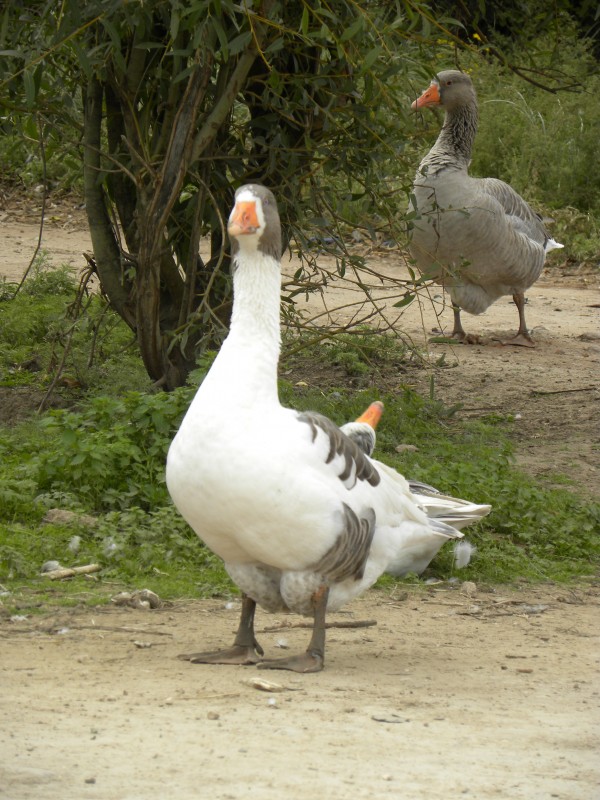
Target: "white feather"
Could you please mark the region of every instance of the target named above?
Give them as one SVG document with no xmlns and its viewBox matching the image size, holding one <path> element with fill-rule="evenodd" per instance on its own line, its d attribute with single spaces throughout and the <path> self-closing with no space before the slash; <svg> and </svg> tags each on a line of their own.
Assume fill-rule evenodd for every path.
<svg viewBox="0 0 600 800">
<path fill-rule="evenodd" d="M 453 551 L 454 553 L 454 561 L 456 568 L 461 569 L 468 565 L 472 557 L 478 549 L 468 541 L 463 539 L 455 543 Z"/>
<path fill-rule="evenodd" d="M 549 238 L 546 242 L 545 247 L 545 254 L 555 249 L 559 249 L 564 247 L 564 245 L 555 241 L 553 238 Z"/>
</svg>

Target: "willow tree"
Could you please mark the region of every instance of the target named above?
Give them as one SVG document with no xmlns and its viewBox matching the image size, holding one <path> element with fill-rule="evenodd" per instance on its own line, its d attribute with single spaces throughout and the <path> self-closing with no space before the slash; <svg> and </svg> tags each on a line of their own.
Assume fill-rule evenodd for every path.
<svg viewBox="0 0 600 800">
<path fill-rule="evenodd" d="M 224 223 L 236 186 L 251 180 L 269 185 L 278 196 L 287 233 L 298 232 L 302 220 L 332 219 L 339 211 L 338 198 L 369 194 L 376 210 L 384 195 L 382 175 L 390 159 L 400 157 L 389 145 L 388 128 L 399 123 L 390 111 L 395 101 L 390 87 L 419 72 L 418 86 L 426 73 L 419 58 L 419 42 L 444 21 L 432 19 L 427 9 L 409 1 L 356 3 L 351 0 L 307 0 L 301 3 L 261 0 L 239 4 L 230 0 L 100 0 L 9 4 L 3 18 L 4 63 L 1 67 L 6 106 L 27 110 L 78 146 L 83 155 L 85 201 L 98 276 L 106 298 L 136 334 L 150 378 L 167 388 L 181 384 L 196 361 L 199 347 L 216 339 L 228 320 L 230 296 Z M 210 237 L 210 255 L 203 260 L 198 253 L 201 237 Z"/>
</svg>

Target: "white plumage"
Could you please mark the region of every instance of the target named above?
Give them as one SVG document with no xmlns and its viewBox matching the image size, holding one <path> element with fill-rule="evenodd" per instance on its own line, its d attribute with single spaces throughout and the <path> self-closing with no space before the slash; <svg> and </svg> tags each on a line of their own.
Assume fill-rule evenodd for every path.
<svg viewBox="0 0 600 800">
<path fill-rule="evenodd" d="M 429 484 L 409 479 L 408 486 L 416 502 L 429 518 L 438 520 L 460 531 L 465 527 L 478 521 L 491 512 L 491 506 L 486 504 L 477 504 L 445 494 Z M 366 453 L 371 456 L 376 446 L 376 428 L 385 407 L 381 401 L 374 401 L 357 420 L 342 425 L 341 430 L 348 436 Z M 409 572 L 421 573 L 432 559 L 421 558 L 405 547 L 388 566 L 385 571 L 401 578 Z M 476 547 L 463 538 L 454 543 L 455 565 L 460 568 L 467 566 L 471 557 L 476 551 Z M 378 464 L 381 469 L 390 470 L 389 466 Z"/>
<path fill-rule="evenodd" d="M 233 254 L 234 303 L 229 335 L 196 395 L 168 452 L 166 482 L 176 506 L 201 539 L 224 560 L 227 571 L 243 592 L 242 615 L 234 646 L 222 651 L 184 656 L 193 662 L 243 664 L 258 662 L 263 652 L 255 637 L 253 621 L 256 603 L 268 609 L 285 609 L 314 615 L 313 633 L 307 651 L 299 656 L 263 662 L 263 666 L 307 672 L 323 668 L 326 609 L 336 609 L 366 589 L 400 557 L 421 570 L 445 541 L 461 535 L 438 519 L 430 519 L 416 501 L 402 475 L 369 458 L 327 418 L 282 407 L 278 400 L 277 373 L 280 345 L 279 319 L 281 234 L 275 199 L 269 190 L 252 184 L 238 190 L 229 225 Z"/>
</svg>

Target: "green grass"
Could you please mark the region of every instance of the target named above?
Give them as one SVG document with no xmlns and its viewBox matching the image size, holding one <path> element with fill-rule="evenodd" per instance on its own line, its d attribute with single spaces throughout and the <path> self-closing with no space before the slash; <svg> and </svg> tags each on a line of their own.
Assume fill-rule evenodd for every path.
<svg viewBox="0 0 600 800">
<path fill-rule="evenodd" d="M 77 387 L 80 392 L 117 395 L 131 389 L 147 389 L 150 383 L 138 353 L 134 335 L 98 294 L 77 299 L 77 286 L 74 274 L 67 266 L 51 268 L 46 254 L 42 252 L 34 264 L 34 269 L 15 298 L 16 285 L 0 281 L 0 386 L 14 387 L 23 386 L 45 390 L 61 364 L 61 377 L 65 379 L 58 389 L 63 392 L 66 383 Z"/>
<path fill-rule="evenodd" d="M 235 594 L 220 560 L 207 550 L 181 519 L 170 502 L 164 480 L 166 451 L 197 386 L 211 363 L 209 354 L 185 387 L 169 394 L 130 391 L 132 377 L 144 373 L 136 352 L 122 356 L 130 333 L 104 308 L 98 328 L 81 319 L 72 343 L 71 366 L 86 365 L 92 341 L 98 357 L 86 387 L 65 396 L 70 408 L 49 412 L 13 427 L 0 428 L 0 603 L 12 613 L 32 613 L 49 605 L 101 604 L 122 589 L 150 588 L 165 599 Z M 493 514 L 466 532 L 479 551 L 466 570 L 454 569 L 451 548 L 444 548 L 425 574 L 445 579 L 452 577 L 480 582 L 567 581 L 597 574 L 600 536 L 600 506 L 565 488 L 542 484 L 514 466 L 510 418 L 497 415 L 475 421 L 460 421 L 457 406 L 447 407 L 436 399 L 433 382 L 428 397 L 421 397 L 408 388 L 382 397 L 387 407 L 379 429 L 376 456 L 409 477 L 431 483 L 444 492 L 493 505 Z M 25 291 L 14 300 L 0 294 L 3 386 L 46 386 L 52 371 L 52 353 L 58 353 L 69 318 L 74 286 L 66 270 L 54 274 L 40 268 Z M 310 360 L 338 370 L 340 384 L 357 375 L 372 385 L 371 378 L 401 364 L 408 352 L 398 340 L 359 332 L 310 350 Z M 318 410 L 341 424 L 358 416 L 377 395 L 373 390 L 348 390 L 330 380 L 318 388 L 281 381 L 281 400 L 292 408 Z M 45 560 L 57 560 L 66 567 L 99 562 L 102 571 L 91 577 L 81 576 L 58 586 L 39 574 Z M 54 506 L 97 516 L 97 526 L 44 524 L 45 512 Z M 24 379 L 15 363 L 37 355 L 44 368 Z M 399 443 L 416 445 L 416 451 L 397 453 Z M 388 586 L 396 581 L 385 576 L 379 585 Z M 300 358 L 293 370 L 303 369 Z"/>
<path fill-rule="evenodd" d="M 164 459 L 168 445 L 194 389 L 188 387 L 173 394 L 145 395 L 133 392 L 121 399 L 93 398 L 78 411 L 61 412 L 1 433 L 0 500 L 0 582 L 11 594 L 3 602 L 12 610 L 28 604 L 60 602 L 61 590 L 38 575 L 45 560 L 56 559 L 66 566 L 99 562 L 103 568 L 96 578 L 77 577 L 68 585 L 63 602 L 103 602 L 123 588 L 151 588 L 164 598 L 228 595 L 235 592 L 219 560 L 200 543 L 171 506 L 164 483 Z M 422 398 L 407 388 L 400 396 L 383 396 L 386 409 L 379 431 L 377 456 L 413 478 L 430 482 L 445 492 L 494 505 L 493 514 L 467 532 L 479 551 L 467 569 L 455 571 L 450 548 L 444 548 L 426 573 L 441 578 L 457 577 L 482 582 L 510 582 L 520 578 L 535 581 L 566 581 L 593 574 L 598 562 L 600 506 L 581 499 L 567 490 L 545 488 L 515 467 L 505 420 L 459 422 L 455 412 L 432 398 Z M 317 391 L 281 383 L 282 402 L 300 409 L 312 408 L 330 416 L 340 424 L 359 415 L 374 397 L 373 392 Z M 54 506 L 98 514 L 97 527 L 43 524 L 44 511 Z M 419 450 L 400 455 L 394 450 L 398 443 L 414 444 Z M 73 536 L 79 537 L 79 547 L 73 552 Z"/>
</svg>

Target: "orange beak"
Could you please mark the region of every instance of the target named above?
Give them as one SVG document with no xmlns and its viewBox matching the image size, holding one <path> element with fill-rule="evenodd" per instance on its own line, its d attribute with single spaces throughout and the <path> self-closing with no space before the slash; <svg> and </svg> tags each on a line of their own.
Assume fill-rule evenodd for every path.
<svg viewBox="0 0 600 800">
<path fill-rule="evenodd" d="M 429 87 L 410 105 L 413 110 L 436 105 L 440 105 L 441 101 L 439 90 L 439 86 L 436 81 L 433 81 Z"/>
<path fill-rule="evenodd" d="M 373 429 L 375 429 L 382 415 L 384 408 L 382 401 L 374 401 L 367 409 L 356 421 L 356 422 L 369 424 Z"/>
<path fill-rule="evenodd" d="M 257 214 L 255 201 L 238 201 L 235 205 L 228 222 L 228 234 L 235 237 L 242 235 L 256 233 L 259 227 L 259 223 Z"/>
</svg>

